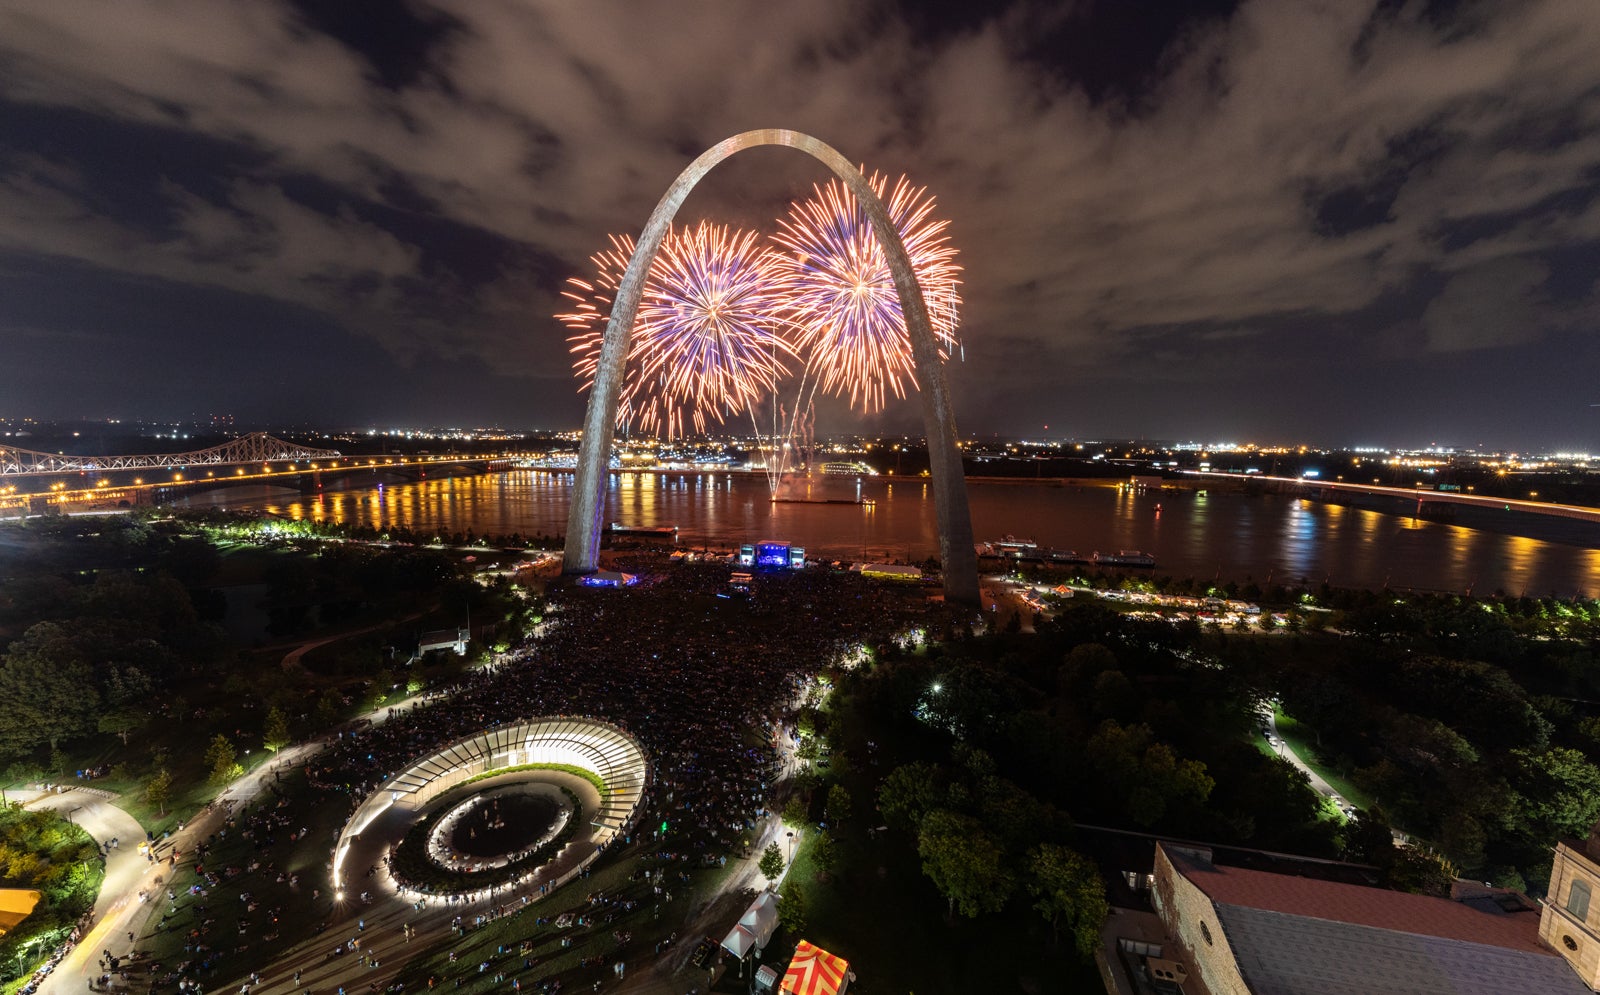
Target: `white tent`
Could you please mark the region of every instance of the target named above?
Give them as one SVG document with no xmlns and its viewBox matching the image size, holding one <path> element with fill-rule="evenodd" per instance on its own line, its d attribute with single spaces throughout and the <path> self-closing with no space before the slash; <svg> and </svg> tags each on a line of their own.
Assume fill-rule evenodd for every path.
<svg viewBox="0 0 1600 995">
<path fill-rule="evenodd" d="M 747 909 L 739 920 L 720 945 L 742 961 L 752 950 L 765 947 L 777 926 L 777 896 L 770 892 L 763 892 Z"/>
<path fill-rule="evenodd" d="M 727 935 L 721 943 L 721 947 L 731 953 L 737 958 L 742 960 L 758 945 L 755 934 L 742 925 L 736 925 Z"/>
<path fill-rule="evenodd" d="M 771 892 L 763 892 L 751 905 L 739 920 L 739 924 L 747 928 L 757 936 L 759 946 L 765 946 L 770 939 L 778 924 L 777 909 L 778 896 Z"/>
</svg>

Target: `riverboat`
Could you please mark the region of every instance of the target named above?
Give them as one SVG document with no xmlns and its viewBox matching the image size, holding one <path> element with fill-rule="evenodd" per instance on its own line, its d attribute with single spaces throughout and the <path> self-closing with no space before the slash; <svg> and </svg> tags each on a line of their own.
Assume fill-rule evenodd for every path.
<svg viewBox="0 0 1600 995">
<path fill-rule="evenodd" d="M 1007 534 L 1004 538 L 985 542 L 984 547 L 989 551 L 989 555 L 1007 555 L 1011 556 L 1030 555 L 1037 549 L 1037 544 L 1031 539 L 1017 539 L 1014 535 Z"/>
<path fill-rule="evenodd" d="M 1080 555 L 1072 550 L 1049 549 L 1044 552 L 1045 554 L 1043 558 L 1051 562 L 1062 563 L 1084 563 L 1089 562 L 1088 558 Z"/>
<path fill-rule="evenodd" d="M 680 529 L 677 525 L 663 526 L 631 526 L 616 522 L 612 522 L 610 526 L 610 532 L 615 535 L 624 535 L 669 538 L 675 537 Z"/>
<path fill-rule="evenodd" d="M 1138 550 L 1121 550 L 1114 554 L 1095 552 L 1091 560 L 1095 565 L 1106 566 L 1120 566 L 1153 567 L 1156 562 L 1155 557 Z"/>
</svg>

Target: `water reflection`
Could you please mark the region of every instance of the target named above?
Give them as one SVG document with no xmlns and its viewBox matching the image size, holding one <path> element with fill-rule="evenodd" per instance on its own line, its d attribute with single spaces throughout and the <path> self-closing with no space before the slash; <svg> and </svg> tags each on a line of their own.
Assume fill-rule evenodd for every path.
<svg viewBox="0 0 1600 995">
<path fill-rule="evenodd" d="M 1387 583 L 1398 588 L 1570 596 L 1600 589 L 1600 551 L 1346 506 L 1279 496 L 979 483 L 968 488 L 974 532 L 980 540 L 1011 534 L 1081 554 L 1139 548 L 1158 557 L 1158 575 L 1371 587 Z M 678 525 L 682 544 L 713 549 L 768 537 L 789 539 L 816 555 L 849 560 L 888 558 L 916 561 L 937 555 L 934 506 L 929 481 L 864 478 L 862 495 L 872 504 L 771 503 L 764 476 L 729 473 L 654 474 L 629 471 L 609 478 L 605 519 L 635 525 Z M 306 496 L 263 487 L 213 491 L 188 498 L 187 505 L 259 508 L 288 518 L 385 527 L 407 526 L 425 534 L 467 533 L 535 536 L 564 534 L 572 474 L 514 470 L 504 474 L 402 483 Z"/>
</svg>

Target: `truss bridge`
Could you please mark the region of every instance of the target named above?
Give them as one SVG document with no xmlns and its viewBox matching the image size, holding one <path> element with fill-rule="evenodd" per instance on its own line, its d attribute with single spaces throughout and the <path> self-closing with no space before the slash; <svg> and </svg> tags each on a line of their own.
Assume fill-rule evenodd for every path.
<svg viewBox="0 0 1600 995">
<path fill-rule="evenodd" d="M 265 432 L 256 432 L 219 445 L 199 450 L 177 453 L 101 456 L 75 456 L 0 446 L 0 477 L 21 477 L 71 473 L 216 466 L 240 466 L 339 458 L 342 454 L 335 450 L 316 449 L 281 440 Z"/>
</svg>

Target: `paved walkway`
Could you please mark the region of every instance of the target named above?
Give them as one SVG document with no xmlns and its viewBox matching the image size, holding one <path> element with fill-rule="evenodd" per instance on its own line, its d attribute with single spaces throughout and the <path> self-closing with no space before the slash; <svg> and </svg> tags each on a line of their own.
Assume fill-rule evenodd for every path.
<svg viewBox="0 0 1600 995">
<path fill-rule="evenodd" d="M 1258 710 L 1265 723 L 1269 742 L 1280 756 L 1307 775 L 1313 789 L 1323 796 L 1333 799 L 1343 812 L 1354 804 L 1341 795 L 1315 770 L 1302 759 L 1279 733 L 1276 726 L 1275 709 L 1269 704 Z M 1392 835 L 1396 846 L 1406 846 L 1409 842 L 1409 835 L 1397 828 L 1391 827 Z"/>
<path fill-rule="evenodd" d="M 139 890 L 154 890 L 163 897 L 175 847 L 185 862 L 192 862 L 195 844 L 217 830 L 232 809 L 245 807 L 262 794 L 274 773 L 300 767 L 327 747 L 326 738 L 287 747 L 236 781 L 169 838 L 157 841 L 155 863 L 137 853 L 145 832 L 131 816 L 106 799 L 71 790 L 55 796 L 35 792 L 29 804 L 66 810 L 99 842 L 119 837 L 122 846 L 111 851 L 91 930 L 40 986 L 39 995 L 80 995 L 85 978 L 100 972 L 96 962 L 105 949 L 121 957 L 139 948 L 128 936 L 142 936 L 162 906 L 161 901 L 141 902 Z M 421 909 L 387 889 L 370 906 L 351 900 L 329 912 L 327 928 L 318 938 L 282 952 L 261 970 L 262 983 L 251 990 L 259 995 L 296 995 L 308 986 L 319 992 L 375 984 L 386 986 L 406 960 L 404 948 L 414 943 L 425 950 L 447 937 L 453 917 L 487 912 L 500 904 L 508 912 L 521 907 L 523 894 L 536 901 L 537 886 L 487 900 L 449 905 L 437 901 Z M 775 817 L 769 820 L 748 859 L 740 859 L 716 892 L 687 912 L 678 945 L 657 957 L 630 959 L 628 979 L 606 984 L 607 992 L 646 995 L 681 995 L 696 979 L 676 975 L 703 933 L 724 933 L 744 907 L 728 918 L 722 909 L 731 894 L 759 890 L 768 884 L 757 868 L 762 849 L 771 841 L 784 842 L 788 828 Z M 376 725 L 422 701 L 418 696 L 362 715 Z M 361 953 L 331 954 L 332 948 L 352 938 L 361 938 L 361 952 L 377 956 L 379 968 L 363 968 Z M 776 734 L 785 778 L 799 766 L 792 745 L 779 729 Z M 406 938 L 402 926 L 412 925 L 413 936 Z"/>
<path fill-rule="evenodd" d="M 217 830 L 232 808 L 250 803 L 263 792 L 268 781 L 276 772 L 294 769 L 322 751 L 327 744 L 321 739 L 288 747 L 237 780 L 169 838 L 156 841 L 154 862 L 138 854 L 138 844 L 145 839 L 145 831 L 132 816 L 105 799 L 74 790 L 48 795 L 36 792 L 27 807 L 48 807 L 67 812 L 101 844 L 115 837 L 122 842 L 108 856 L 106 876 L 95 906 L 95 924 L 38 989 L 38 995 L 79 995 L 84 978 L 98 973 L 97 960 L 106 949 L 121 957 L 138 949 L 138 938 L 148 930 L 148 920 L 164 907 L 160 900 L 144 902 L 137 895 L 142 889 L 163 896 L 175 848 L 190 862 L 195 844 Z M 377 724 L 388 717 L 389 705 L 362 716 Z M 393 707 L 397 710 L 418 699 L 411 699 Z"/>
<path fill-rule="evenodd" d="M 301 660 L 305 654 L 314 649 L 352 637 L 415 620 L 427 613 L 420 611 L 399 619 L 382 621 L 359 629 L 346 631 L 301 643 L 286 653 L 281 662 L 282 669 L 293 678 L 303 678 L 312 676 Z"/>
<path fill-rule="evenodd" d="M 31 809 L 57 811 L 81 827 L 102 846 L 116 838 L 120 844 L 108 852 L 104 879 L 94 909 L 95 924 L 41 985 L 40 993 L 79 992 L 82 980 L 91 973 L 98 973 L 94 963 L 102 950 L 110 947 L 142 904 L 136 892 L 154 887 L 161 877 L 159 867 L 138 851 L 139 844 L 145 840 L 145 832 L 133 817 L 97 792 L 92 794 L 70 788 L 61 792 L 7 792 Z"/>
<path fill-rule="evenodd" d="M 1259 712 L 1266 726 L 1269 744 L 1273 746 L 1279 756 L 1288 761 L 1299 770 L 1307 775 L 1312 787 L 1321 795 L 1331 798 L 1343 805 L 1349 804 L 1335 789 L 1300 757 L 1278 732 L 1274 708 L 1270 704 L 1261 708 Z"/>
</svg>

